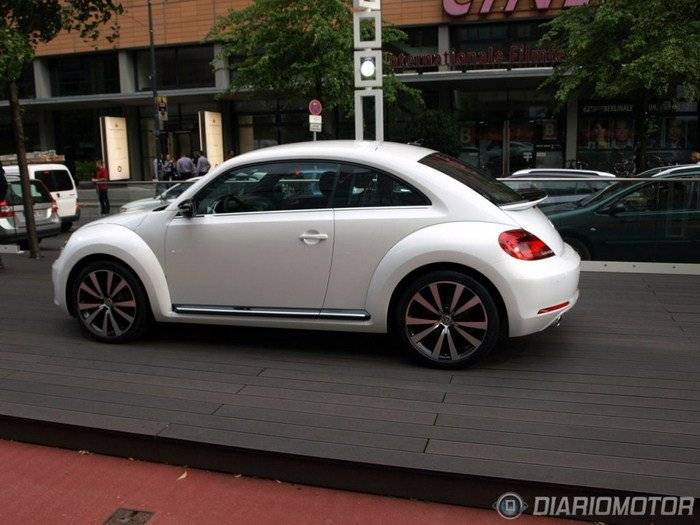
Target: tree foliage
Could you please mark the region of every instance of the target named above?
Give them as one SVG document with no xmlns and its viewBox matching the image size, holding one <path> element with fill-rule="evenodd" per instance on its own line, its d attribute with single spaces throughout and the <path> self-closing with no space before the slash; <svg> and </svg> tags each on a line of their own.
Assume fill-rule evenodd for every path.
<svg viewBox="0 0 700 525">
<path fill-rule="evenodd" d="M 557 98 L 562 102 L 583 95 L 610 98 L 630 97 L 645 93 L 651 98 L 676 97 L 679 86 L 687 98 L 693 99 L 698 96 L 700 84 L 700 1 L 692 0 L 593 0 L 587 5 L 566 10 L 546 25 L 547 31 L 544 40 L 562 49 L 566 57 L 550 81 L 557 86 Z"/>
<path fill-rule="evenodd" d="M 353 103 L 353 25 L 351 0 L 255 0 L 247 8 L 231 11 L 219 19 L 209 33 L 207 40 L 223 43 L 222 57 L 234 65 L 230 92 L 249 90 L 268 94 L 279 99 L 292 99 L 307 100 L 318 97 L 327 108 L 349 109 Z M 385 101 L 390 104 L 396 102 L 400 91 L 415 96 L 415 91 L 405 87 L 392 76 L 384 78 Z M 406 35 L 396 28 L 384 26 L 383 31 L 383 43 L 388 45 L 404 40 Z"/>
</svg>

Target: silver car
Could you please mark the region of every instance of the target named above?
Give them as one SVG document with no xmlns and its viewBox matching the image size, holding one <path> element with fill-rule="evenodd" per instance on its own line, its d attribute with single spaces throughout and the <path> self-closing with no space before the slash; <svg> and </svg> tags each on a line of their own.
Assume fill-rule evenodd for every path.
<svg viewBox="0 0 700 525">
<path fill-rule="evenodd" d="M 125 204 L 119 208 L 121 213 L 153 210 L 168 204 L 178 197 L 195 182 L 202 177 L 193 177 L 172 186 L 155 197 L 139 199 Z"/>
<path fill-rule="evenodd" d="M 26 219 L 22 202 L 22 192 L 20 178 L 11 176 L 7 178 L 8 182 L 8 191 L 5 201 L 0 202 L 0 244 L 19 244 L 22 249 L 26 249 L 28 244 L 27 237 Z M 61 231 L 61 222 L 58 212 L 58 206 L 42 182 L 31 179 L 30 184 L 32 198 L 34 205 L 34 215 L 39 239 L 58 235 Z"/>
</svg>

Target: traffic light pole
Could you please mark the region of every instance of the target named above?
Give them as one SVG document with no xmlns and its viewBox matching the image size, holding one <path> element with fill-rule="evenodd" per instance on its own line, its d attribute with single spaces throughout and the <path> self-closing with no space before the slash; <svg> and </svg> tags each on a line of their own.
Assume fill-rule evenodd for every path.
<svg viewBox="0 0 700 525">
<path fill-rule="evenodd" d="M 154 127 L 155 155 L 156 159 L 153 164 L 154 178 L 159 179 L 158 169 L 161 161 L 161 149 L 160 130 L 161 126 L 160 119 L 160 115 L 157 103 L 158 91 L 155 48 L 152 9 L 152 0 L 147 0 L 148 12 L 149 33 L 150 51 L 150 74 L 153 97 L 152 101 L 154 113 Z"/>
</svg>

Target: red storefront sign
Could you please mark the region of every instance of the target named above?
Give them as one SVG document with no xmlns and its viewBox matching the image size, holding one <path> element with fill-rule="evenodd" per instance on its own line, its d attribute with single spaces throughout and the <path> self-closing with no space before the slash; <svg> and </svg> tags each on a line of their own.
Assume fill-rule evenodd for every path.
<svg viewBox="0 0 700 525">
<path fill-rule="evenodd" d="M 457 0 L 443 0 L 443 5 L 444 11 L 448 16 L 458 17 L 466 15 L 470 12 L 472 4 L 471 0 L 459 3 Z M 479 13 L 483 15 L 490 14 L 493 10 L 494 0 L 484 0 Z M 547 10 L 551 8 L 552 0 L 535 0 L 535 5 L 538 10 Z M 587 5 L 590 0 L 565 0 L 563 6 L 565 8 L 583 5 Z M 504 8 L 504 12 L 511 13 L 515 11 L 520 0 L 509 0 Z M 529 3 L 531 0 L 525 0 Z"/>
</svg>

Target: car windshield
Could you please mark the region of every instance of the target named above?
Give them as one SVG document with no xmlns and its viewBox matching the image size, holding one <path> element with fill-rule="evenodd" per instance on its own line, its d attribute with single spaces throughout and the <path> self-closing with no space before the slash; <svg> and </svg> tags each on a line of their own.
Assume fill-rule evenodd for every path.
<svg viewBox="0 0 700 525">
<path fill-rule="evenodd" d="M 527 200 L 524 196 L 482 171 L 460 160 L 441 153 L 432 153 L 420 160 L 419 162 L 445 174 L 472 189 L 496 205 L 506 205 Z"/>
<path fill-rule="evenodd" d="M 53 199 L 44 186 L 40 182 L 32 181 L 31 180 L 30 185 L 33 204 L 43 204 L 53 202 Z M 23 206 L 22 197 L 23 194 L 20 181 L 10 181 L 8 185 L 8 190 L 6 200 L 8 206 Z"/>
<path fill-rule="evenodd" d="M 160 197 L 163 200 L 171 200 L 176 198 L 186 191 L 193 182 L 182 182 L 171 187 L 161 194 Z"/>
</svg>

